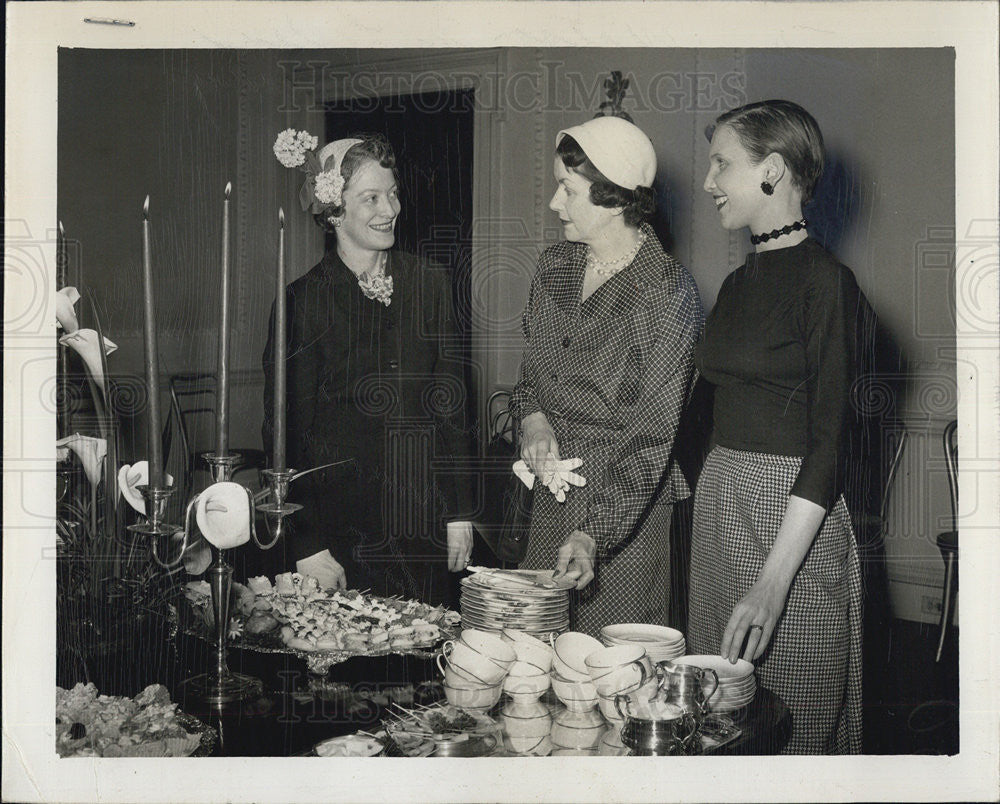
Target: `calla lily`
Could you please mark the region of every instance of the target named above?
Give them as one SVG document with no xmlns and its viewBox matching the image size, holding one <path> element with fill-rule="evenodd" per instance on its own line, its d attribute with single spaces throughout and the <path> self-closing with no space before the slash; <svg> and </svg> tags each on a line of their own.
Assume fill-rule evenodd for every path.
<svg viewBox="0 0 1000 804">
<path fill-rule="evenodd" d="M 245 487 L 233 482 L 224 481 L 213 484 L 200 494 L 196 508 L 196 520 L 199 528 L 205 539 L 218 549 L 227 549 L 239 546 L 249 541 L 250 535 L 250 503 Z"/>
<path fill-rule="evenodd" d="M 106 392 L 97 330 L 89 329 L 79 329 L 74 332 L 60 337 L 59 342 L 72 348 L 79 354 L 84 361 L 91 375 L 101 388 L 102 392 Z M 104 345 L 106 354 L 110 354 L 118 347 L 105 336 Z"/>
<path fill-rule="evenodd" d="M 75 287 L 67 286 L 56 292 L 56 315 L 58 324 L 68 335 L 76 332 L 79 328 L 74 306 L 80 298 L 80 294 Z"/>
<path fill-rule="evenodd" d="M 139 514 L 146 515 L 146 510 L 145 500 L 139 492 L 136 487 L 148 484 L 149 474 L 148 461 L 139 461 L 132 465 L 125 464 L 118 471 L 118 483 L 119 491 L 126 500 Z M 173 486 L 173 478 L 169 473 L 164 473 L 164 479 L 167 486 Z"/>
<path fill-rule="evenodd" d="M 191 575 L 200 575 L 205 572 L 211 563 L 212 559 L 212 554 L 208 543 L 202 537 L 197 537 L 193 544 L 190 544 L 184 554 L 183 561 L 186 571 Z"/>
<path fill-rule="evenodd" d="M 103 464 L 107 453 L 107 443 L 105 439 L 81 435 L 77 433 L 56 441 L 57 455 L 60 461 L 64 459 L 62 450 L 68 449 L 73 451 L 79 458 L 90 483 L 95 485 L 100 482 Z"/>
</svg>

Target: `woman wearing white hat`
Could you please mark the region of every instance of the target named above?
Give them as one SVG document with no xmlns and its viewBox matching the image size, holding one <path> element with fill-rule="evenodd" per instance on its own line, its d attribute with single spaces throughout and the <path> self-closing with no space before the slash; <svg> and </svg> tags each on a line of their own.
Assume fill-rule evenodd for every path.
<svg viewBox="0 0 1000 804">
<path fill-rule="evenodd" d="M 688 271 L 664 251 L 646 219 L 654 210 L 655 153 L 647 136 L 630 122 L 616 117 L 599 117 L 558 133 L 554 170 L 558 187 L 549 205 L 559 216 L 566 240 L 542 252 L 523 316 L 524 354 L 511 405 L 521 425 L 521 455 L 536 477 L 549 478 L 560 460 L 578 459 L 586 484 L 557 497 L 544 484 L 536 484 L 528 547 L 522 568 L 555 568 L 583 589 L 575 608 L 574 629 L 595 634 L 608 623 L 626 621 L 666 624 L 669 613 L 669 524 L 672 504 L 691 493 L 671 455 L 678 419 L 694 379 L 693 351 L 704 322 L 697 288 Z"/>
<path fill-rule="evenodd" d="M 318 578 L 325 587 L 370 588 L 378 594 L 397 594 L 433 603 L 453 602 L 448 572 L 464 569 L 472 548 L 471 522 L 442 521 L 471 506 L 471 488 L 454 472 L 433 473 L 430 466 L 472 453 L 469 431 L 464 420 L 465 392 L 462 367 L 445 356 L 445 348 L 455 337 L 448 270 L 393 248 L 400 206 L 393 150 L 384 138 L 368 135 L 337 140 L 314 152 L 318 141 L 307 133 L 288 130 L 279 135 L 273 151 L 285 167 L 299 167 L 308 174 L 300 196 L 304 211 L 311 211 L 318 226 L 335 237 L 335 245 L 313 269 L 288 286 L 287 464 L 300 471 L 343 459 L 355 459 L 352 466 L 316 472 L 292 484 L 289 497 L 305 507 L 294 515 L 287 547 L 298 571 Z M 273 308 L 264 356 L 265 396 L 264 442 L 271 447 L 274 319 Z"/>
</svg>

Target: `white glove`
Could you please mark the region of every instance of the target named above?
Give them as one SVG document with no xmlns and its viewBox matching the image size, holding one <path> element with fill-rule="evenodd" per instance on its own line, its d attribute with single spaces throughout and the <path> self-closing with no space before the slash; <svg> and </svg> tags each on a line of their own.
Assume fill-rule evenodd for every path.
<svg viewBox="0 0 1000 804">
<path fill-rule="evenodd" d="M 574 471 L 583 465 L 583 460 L 579 458 L 556 460 L 550 452 L 545 463 L 541 480 L 560 503 L 565 502 L 567 492 L 571 486 L 580 487 L 586 485 L 586 479 Z M 529 489 L 533 487 L 535 477 L 523 460 L 518 460 L 512 467 L 515 474 Z"/>
</svg>

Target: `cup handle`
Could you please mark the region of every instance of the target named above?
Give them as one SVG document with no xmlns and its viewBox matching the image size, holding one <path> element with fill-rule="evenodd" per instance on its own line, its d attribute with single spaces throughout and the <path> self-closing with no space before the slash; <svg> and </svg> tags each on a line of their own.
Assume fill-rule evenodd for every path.
<svg viewBox="0 0 1000 804">
<path fill-rule="evenodd" d="M 637 691 L 643 687 L 649 679 L 645 665 L 642 663 L 642 659 L 637 659 L 629 663 L 635 666 L 640 670 L 640 679 L 638 683 L 632 691 Z"/>
<path fill-rule="evenodd" d="M 435 661 L 438 668 L 442 676 L 444 676 L 446 671 L 445 670 L 444 663 L 446 659 L 443 652 L 437 654 Z"/>
<path fill-rule="evenodd" d="M 614 699 L 616 710 L 623 720 L 630 717 L 629 708 L 630 702 L 627 695 L 616 695 Z M 625 700 L 625 710 L 623 713 L 621 706 L 621 701 Z"/>
<path fill-rule="evenodd" d="M 710 700 L 717 690 L 719 683 L 718 675 L 714 670 L 710 668 L 703 669 L 702 680 L 703 702 L 703 708 L 707 709 Z M 710 674 L 714 681 L 710 692 L 705 692 L 704 685 L 705 674 Z"/>
</svg>

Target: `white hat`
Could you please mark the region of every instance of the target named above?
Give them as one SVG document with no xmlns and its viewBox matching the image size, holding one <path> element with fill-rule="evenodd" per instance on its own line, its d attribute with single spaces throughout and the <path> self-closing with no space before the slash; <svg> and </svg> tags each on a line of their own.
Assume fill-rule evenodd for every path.
<svg viewBox="0 0 1000 804">
<path fill-rule="evenodd" d="M 321 170 L 332 170 L 339 174 L 340 170 L 340 166 L 347 151 L 354 145 L 362 142 L 362 139 L 351 138 L 347 138 L 334 141 L 326 145 L 318 152 L 317 157 L 320 164 Z M 327 166 L 330 156 L 334 157 L 334 160 Z"/>
<path fill-rule="evenodd" d="M 650 187 L 655 177 L 657 164 L 655 152 L 649 138 L 636 126 L 620 117 L 602 116 L 558 132 L 556 140 L 557 147 L 564 136 L 569 135 L 577 142 L 593 165 L 609 180 L 631 191 L 640 186 Z"/>
</svg>

